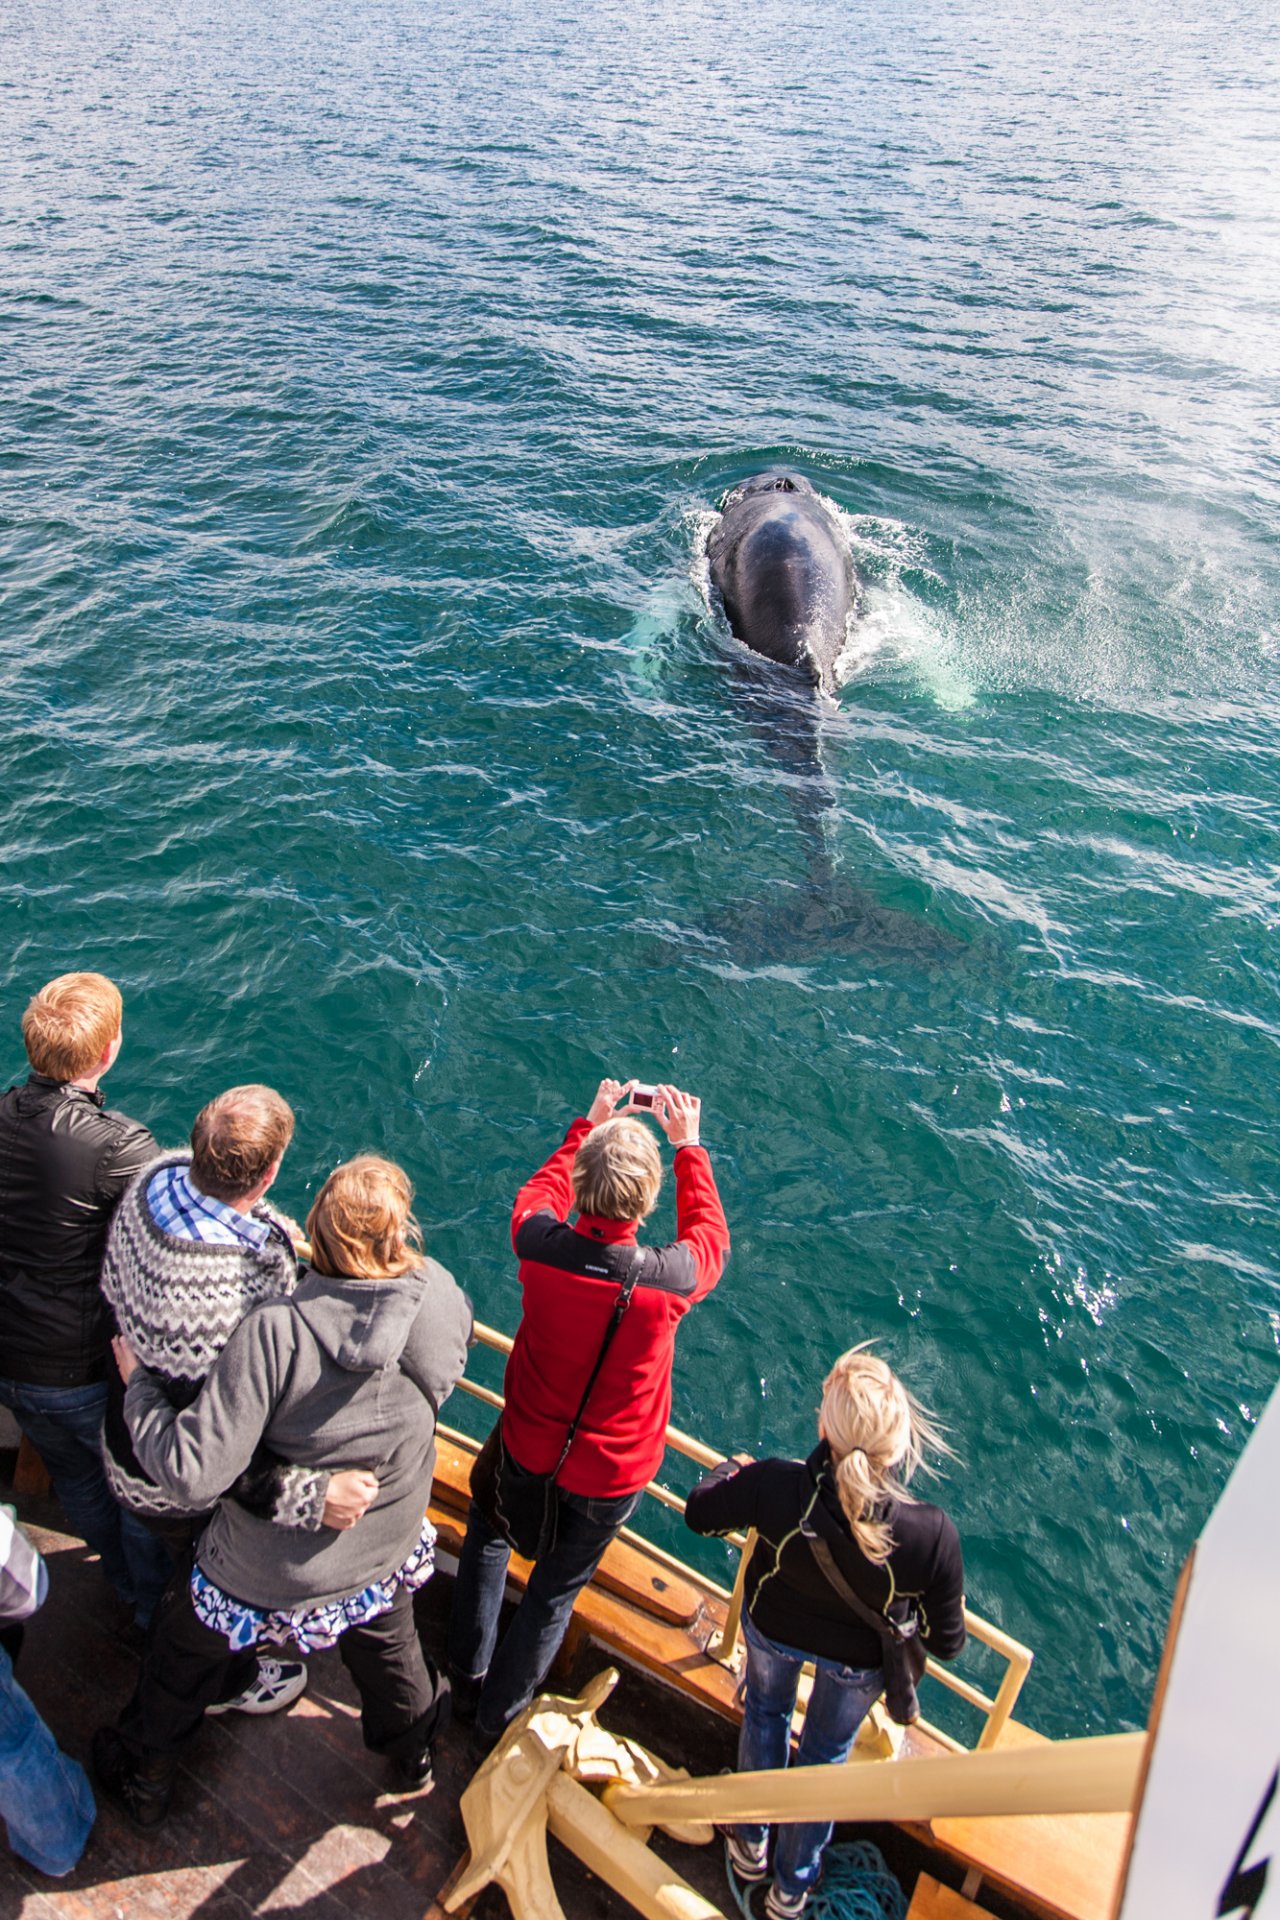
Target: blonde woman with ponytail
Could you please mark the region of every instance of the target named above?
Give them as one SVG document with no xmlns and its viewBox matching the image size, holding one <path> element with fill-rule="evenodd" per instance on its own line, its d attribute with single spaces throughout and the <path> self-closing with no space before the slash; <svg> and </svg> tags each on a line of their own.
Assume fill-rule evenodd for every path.
<svg viewBox="0 0 1280 1920">
<path fill-rule="evenodd" d="M 747 1657 L 744 1715 L 738 1754 L 739 1770 L 756 1771 L 788 1765 L 791 1721 L 802 1665 L 811 1660 L 816 1672 L 798 1752 L 799 1765 L 844 1762 L 864 1716 L 884 1689 L 883 1638 L 844 1598 L 811 1545 L 825 1546 L 840 1580 L 865 1607 L 898 1621 L 914 1613 L 922 1642 L 936 1659 L 952 1659 L 964 1645 L 962 1556 L 954 1524 L 940 1509 L 911 1495 L 907 1485 L 927 1454 L 951 1453 L 935 1423 L 883 1360 L 862 1345 L 841 1354 L 824 1381 L 816 1447 L 806 1461 L 736 1457 L 720 1465 L 689 1497 L 685 1519 L 697 1533 L 716 1534 L 755 1527 L 758 1538 L 746 1572 L 744 1622 Z M 797 1920 L 820 1876 L 830 1824 L 780 1825 L 770 1868 L 768 1828 L 757 1826 L 733 1828 L 725 1834 L 730 1869 L 744 1885 L 767 1881 L 765 1920 Z"/>
</svg>

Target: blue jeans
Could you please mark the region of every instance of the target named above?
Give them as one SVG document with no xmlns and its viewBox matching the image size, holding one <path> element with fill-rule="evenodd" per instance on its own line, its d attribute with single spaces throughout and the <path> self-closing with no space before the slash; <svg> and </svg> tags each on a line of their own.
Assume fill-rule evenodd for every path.
<svg viewBox="0 0 1280 1920">
<path fill-rule="evenodd" d="M 107 1394 L 106 1382 L 71 1388 L 50 1387 L 0 1378 L 0 1403 L 13 1411 L 20 1427 L 42 1458 L 69 1526 L 100 1558 L 104 1573 L 126 1604 L 134 1608 L 139 1625 L 148 1625 L 172 1571 L 172 1559 L 162 1542 L 141 1519 L 117 1505 L 106 1480 L 101 1457 L 101 1437 Z"/>
<path fill-rule="evenodd" d="M 746 1698 L 738 1752 L 738 1770 L 757 1771 L 788 1766 L 791 1722 L 802 1666 L 811 1659 L 816 1671 L 799 1744 L 798 1765 L 841 1764 L 847 1759 L 860 1724 L 884 1688 L 883 1668 L 856 1669 L 773 1642 L 744 1617 L 743 1628 L 747 1652 Z M 822 1855 L 833 1830 L 830 1823 L 781 1823 L 773 1857 L 773 1880 L 783 1893 L 796 1894 L 814 1887 L 819 1878 Z M 736 1831 L 744 1840 L 758 1844 L 767 1837 L 765 1826 L 741 1826 Z"/>
<path fill-rule="evenodd" d="M 60 1876 L 70 1872 L 81 1856 L 96 1815 L 94 1798 L 83 1767 L 63 1754 L 23 1688 L 16 1681 L 8 1652 L 0 1646 L 0 1810 L 13 1850 L 47 1875 Z"/>
<path fill-rule="evenodd" d="M 607 1546 L 634 1512 L 643 1490 L 609 1500 L 557 1491 L 557 1516 L 553 1544 L 537 1558 L 525 1592 L 499 1646 L 497 1636 L 510 1551 L 506 1541 L 472 1502 L 455 1586 L 448 1639 L 448 1665 L 457 1676 L 483 1681 L 475 1722 L 481 1739 L 495 1741 L 507 1724 L 530 1703 L 561 1645 L 578 1592 L 590 1580 Z M 507 1465 L 518 1481 L 523 1471 L 508 1458 Z"/>
</svg>

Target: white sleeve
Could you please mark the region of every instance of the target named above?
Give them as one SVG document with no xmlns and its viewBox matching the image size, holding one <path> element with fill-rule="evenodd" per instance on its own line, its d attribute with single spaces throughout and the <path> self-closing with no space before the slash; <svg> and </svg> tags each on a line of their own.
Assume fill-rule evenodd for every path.
<svg viewBox="0 0 1280 1920">
<path fill-rule="evenodd" d="M 8 1624 L 24 1620 L 34 1613 L 43 1602 L 47 1593 L 48 1577 L 44 1561 L 17 1522 L 14 1508 L 0 1505 L 0 1623 Z"/>
</svg>

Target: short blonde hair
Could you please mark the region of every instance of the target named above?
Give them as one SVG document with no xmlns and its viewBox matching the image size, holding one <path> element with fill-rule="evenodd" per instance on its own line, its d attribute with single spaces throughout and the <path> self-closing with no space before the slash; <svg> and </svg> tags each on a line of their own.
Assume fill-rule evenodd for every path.
<svg viewBox="0 0 1280 1920">
<path fill-rule="evenodd" d="M 595 1126 L 579 1148 L 572 1167 L 571 1178 L 575 1203 L 580 1213 L 627 1221 L 645 1218 L 656 1205 L 662 1178 L 661 1159 L 654 1139 L 642 1122 L 620 1115 Z"/>
<path fill-rule="evenodd" d="M 192 1158 L 191 1176 L 201 1193 L 231 1203 L 257 1187 L 284 1152 L 292 1137 L 296 1119 L 287 1102 L 274 1090 L 261 1084 L 234 1087 L 215 1097 L 198 1114 L 191 1133 Z"/>
<path fill-rule="evenodd" d="M 418 1265 L 422 1256 L 422 1232 L 412 1213 L 413 1188 L 405 1172 L 396 1164 L 374 1154 L 362 1154 L 339 1166 L 329 1176 L 308 1213 L 305 1230 L 312 1246 L 311 1263 L 316 1271 L 328 1277 L 385 1278 L 398 1276 Z"/>
<path fill-rule="evenodd" d="M 838 1496 L 854 1537 L 868 1558 L 879 1564 L 887 1560 L 895 1544 L 890 1523 L 883 1510 L 888 1502 L 913 1503 L 905 1485 L 923 1463 L 925 1449 L 953 1458 L 939 1426 L 908 1390 L 884 1360 L 867 1350 L 865 1343 L 846 1351 L 834 1364 L 824 1382 L 820 1416 L 821 1429 L 831 1453 Z"/>
<path fill-rule="evenodd" d="M 75 1080 L 93 1071 L 122 1028 L 122 999 L 119 990 L 107 977 L 95 972 L 73 972 L 52 979 L 31 999 L 22 1018 L 22 1033 L 32 1070 L 60 1082 Z"/>
</svg>

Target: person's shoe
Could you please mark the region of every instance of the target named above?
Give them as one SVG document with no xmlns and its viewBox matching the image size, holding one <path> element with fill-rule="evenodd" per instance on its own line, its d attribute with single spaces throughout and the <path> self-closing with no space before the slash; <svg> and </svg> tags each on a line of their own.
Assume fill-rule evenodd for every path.
<svg viewBox="0 0 1280 1920">
<path fill-rule="evenodd" d="M 115 1728 L 103 1727 L 94 1732 L 91 1745 L 91 1758 L 94 1777 L 102 1792 L 121 1807 L 135 1826 L 143 1830 L 151 1830 L 161 1825 L 168 1815 L 175 1772 L 174 1762 L 166 1757 L 155 1756 L 145 1761 L 137 1760 L 126 1746 Z"/>
<path fill-rule="evenodd" d="M 767 1835 L 758 1841 L 745 1840 L 734 1829 L 723 1829 L 727 1864 L 739 1882 L 748 1885 L 759 1883 L 768 1877 L 768 1842 Z"/>
<path fill-rule="evenodd" d="M 285 1710 L 303 1693 L 307 1684 L 307 1666 L 301 1662 L 288 1662 L 266 1656 L 259 1660 L 256 1678 L 242 1693 L 230 1700 L 214 1704 L 206 1708 L 207 1715 L 218 1715 L 234 1711 L 252 1715 L 266 1715 Z"/>
<path fill-rule="evenodd" d="M 398 1759 L 395 1764 L 398 1781 L 397 1790 L 401 1792 L 420 1792 L 431 1788 L 434 1784 L 432 1751 L 429 1746 L 420 1756 Z"/>
<path fill-rule="evenodd" d="M 785 1893 L 776 1882 L 771 1883 L 766 1893 L 763 1910 L 767 1920 L 798 1920 L 805 1910 L 809 1896 L 807 1889 L 792 1893 Z"/>
</svg>

